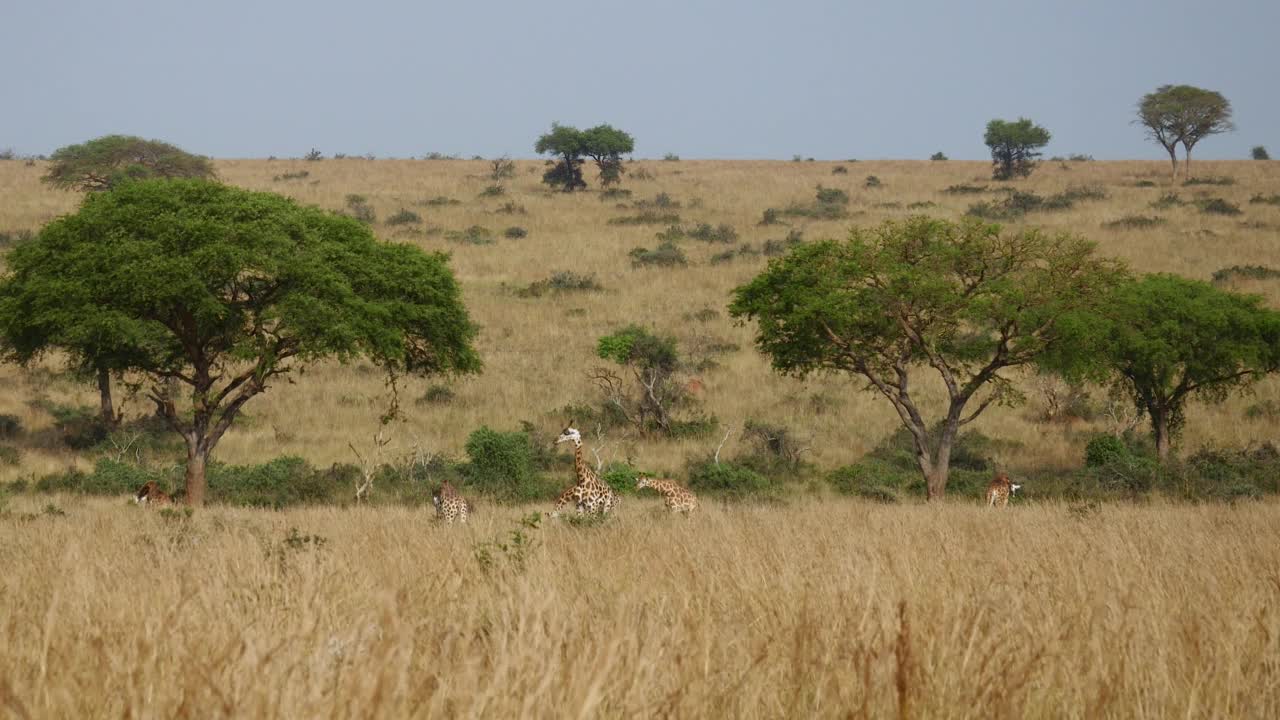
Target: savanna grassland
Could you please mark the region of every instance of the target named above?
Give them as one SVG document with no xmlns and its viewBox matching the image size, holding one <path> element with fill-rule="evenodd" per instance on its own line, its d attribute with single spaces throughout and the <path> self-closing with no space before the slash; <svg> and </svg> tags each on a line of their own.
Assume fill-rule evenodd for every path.
<svg viewBox="0 0 1280 720">
<path fill-rule="evenodd" d="M 675 337 L 701 384 L 699 413 L 717 417 L 726 430 L 752 419 L 790 428 L 808 448 L 805 458 L 827 469 L 855 461 L 899 425 L 890 405 L 845 376 L 802 381 L 776 376 L 752 346 L 751 326 L 736 326 L 725 311 L 731 289 L 757 274 L 769 259 L 758 251 L 796 229 L 806 238 L 843 237 L 847 227 L 920 212 L 957 218 L 973 203 L 1003 199 L 1002 186 L 1049 197 L 1070 188 L 1101 187 L 1106 198 L 1078 200 L 1071 209 L 1033 211 L 1013 223 L 1083 234 L 1139 271 L 1174 272 L 1202 280 L 1233 264 L 1280 267 L 1280 202 L 1249 202 L 1280 195 L 1280 162 L 1195 162 L 1196 177 L 1231 179 L 1231 185 L 1170 186 L 1167 164 L 1156 162 L 1045 162 L 1029 180 L 992 184 L 987 163 L 950 161 L 806 162 L 746 161 L 642 161 L 629 164 L 623 186 L 632 196 L 605 199 L 596 191 L 567 194 L 549 191 L 540 183 L 541 161 L 520 161 L 500 196 L 481 196 L 493 184 L 487 160 L 218 160 L 217 171 L 226 183 L 286 194 L 302 202 L 340 211 L 351 193 L 364 196 L 376 215 L 379 236 L 450 252 L 468 309 L 482 328 L 477 344 L 486 365 L 483 374 L 447 384 L 452 400 L 434 404 L 425 397 L 430 382 L 412 382 L 404 389 L 407 423 L 399 428 L 395 444 L 458 456 L 469 433 L 480 425 L 517 430 L 521 419 L 555 432 L 568 420 L 560 410 L 570 404 L 598 404 L 600 395 L 585 373 L 602 362 L 594 354 L 596 339 L 632 322 Z M 216 457 L 224 462 L 259 462 L 284 454 L 301 455 L 317 465 L 354 460 L 348 442 L 373 435 L 388 398 L 382 379 L 369 365 L 331 363 L 310 370 L 293 384 L 279 383 L 251 404 L 217 448 Z M 93 386 L 50 372 L 28 372 L 0 366 L 0 413 L 17 415 L 28 432 L 18 463 L 0 467 L 0 481 L 88 465 L 88 459 L 66 451 L 33 399 L 90 407 L 97 401 Z M 991 408 L 973 427 L 1012 446 L 997 460 L 1015 471 L 1078 465 L 1087 434 L 1105 427 L 1105 417 L 1067 427 L 1037 423 L 1045 408 L 1035 377 L 1020 383 L 1029 403 L 1019 408 Z M 1250 394 L 1215 406 L 1192 403 L 1183 439 L 1185 448 L 1211 443 L 1237 446 L 1274 437 L 1266 413 L 1246 419 L 1248 406 L 1280 402 L 1280 383 L 1267 379 Z M 32 229 L 75 207 L 79 196 L 41 185 L 42 163 L 0 162 L 0 233 Z M 644 212 L 679 215 L 680 224 L 730 225 L 738 234 L 734 243 L 680 242 L 690 261 L 685 268 L 636 268 L 628 254 L 635 247 L 654 248 L 667 224 L 609 224 Z M 652 443 L 614 433 L 605 457 L 632 458 L 649 468 L 679 474 L 688 458 L 713 452 L 723 433 L 711 438 Z M 781 224 L 759 225 L 765 209 L 812 204 L 817 184 L 849 193 L 848 217 L 833 220 L 781 216 Z M 604 290 L 555 292 L 520 298 L 518 291 L 559 271 L 591 275 Z M 1280 302 L 1280 280 L 1244 278 L 1227 285 Z M 1240 215 L 1206 214 L 1195 202 L 1218 197 L 1240 208 Z M 453 239 L 478 226 L 492 233 L 489 245 Z M 390 226 L 385 221 L 402 209 L 417 213 L 422 221 Z M 1107 224 L 1135 217 L 1155 219 L 1156 225 L 1115 227 Z M 986 186 L 976 194 L 947 194 L 952 185 Z M 943 394 L 939 385 L 924 406 L 936 411 Z M 1181 203 L 1158 207 L 1161 196 L 1176 192 Z M 140 398 L 127 410 L 138 415 L 150 410 Z M 522 239 L 504 237 L 511 226 L 528 231 Z M 868 175 L 879 179 L 880 187 L 866 188 Z M 918 388 L 934 381 L 922 372 Z M 711 262 L 728 250 L 732 260 Z"/>
<path fill-rule="evenodd" d="M 1276 717 L 1280 712 L 1280 507 L 1273 499 L 1231 504 L 1021 502 L 999 513 L 960 500 L 882 505 L 819 491 L 759 504 L 709 501 L 691 519 L 669 517 L 655 499 L 632 497 L 604 524 L 534 520 L 535 509 L 484 502 L 467 527 L 432 522 L 424 509 L 392 506 L 255 510 L 214 505 L 194 512 L 141 510 L 121 498 L 25 494 L 0 499 L 0 716 L 31 717 Z M 751 419 L 787 427 L 809 448 L 804 458 L 825 470 L 859 459 L 898 426 L 889 405 L 846 377 L 791 379 L 776 376 L 725 312 L 729 292 L 765 266 L 764 244 L 800 230 L 805 238 L 841 237 L 849 226 L 922 212 L 956 218 L 975 202 L 1004 199 L 985 162 L 644 161 L 628 164 L 630 197 L 551 193 L 540 184 L 541 162 L 521 161 L 500 195 L 481 196 L 491 181 L 487 161 L 219 160 L 222 180 L 338 210 L 356 193 L 376 212 L 378 236 L 448 251 L 475 321 L 485 373 L 462 380 L 405 381 L 401 390 L 406 421 L 391 426 L 393 453 L 415 447 L 456 457 L 476 427 L 561 429 L 566 405 L 599 402 L 589 378 L 597 338 L 632 322 L 675 335 L 701 388 L 699 411 L 722 423 L 715 436 L 666 442 L 584 432 L 603 454 L 681 476 L 686 460 L 714 452 L 725 430 Z M 1231 177 L 1231 185 L 1169 186 L 1167 165 L 1154 162 L 1050 162 L 1012 187 L 1049 197 L 1072 188 L 1100 186 L 1106 197 L 1078 200 L 1067 210 L 1036 210 L 1013 222 L 1082 234 L 1139 271 L 1168 271 L 1206 280 L 1231 265 L 1280 267 L 1280 204 L 1250 201 L 1280 195 L 1280 162 L 1195 162 L 1198 177 Z M 367 365 L 320 364 L 254 400 L 215 451 L 218 461 L 245 463 L 298 454 L 318 466 L 355 460 L 349 444 L 368 443 L 388 402 L 382 377 Z M 46 408 L 53 404 L 93 406 L 97 395 L 51 359 L 34 369 L 0 366 L 0 411 L 21 421 L 0 482 L 92 465 L 95 456 L 66 448 Z M 1047 422 L 1040 379 L 1024 376 L 1025 406 L 989 409 L 974 427 L 1003 442 L 997 461 L 1017 473 L 1079 465 L 1089 433 L 1109 429 L 1105 414 L 1070 423 Z M 1274 420 L 1249 408 L 1280 401 L 1280 384 L 1271 378 L 1219 405 L 1192 404 L 1179 449 L 1275 441 Z M 75 207 L 77 196 L 41 186 L 42 165 L 0 161 L 0 233 L 32 229 Z M 629 254 L 667 226 L 609 223 L 645 212 L 678 214 L 681 225 L 733 226 L 735 243 L 682 240 L 687 267 L 634 268 Z M 812 203 L 819 184 L 849 193 L 846 218 L 792 216 L 761 226 L 764 210 Z M 592 275 L 603 290 L 519 293 L 560 270 Z M 1236 279 L 1226 284 L 1280 302 L 1280 279 Z M 1198 203 L 1215 197 L 1239 207 L 1239 215 L 1206 213 Z M 492 243 L 467 242 L 469 227 L 488 229 Z M 385 223 L 401 209 L 419 214 L 421 222 Z M 960 183 L 987 188 L 971 195 L 944 192 Z"/>
<path fill-rule="evenodd" d="M 191 519 L 136 509 L 122 500 L 55 497 L 65 515 L 40 513 L 44 498 L 15 499 L 15 511 L 37 517 L 0 523 L 0 715 L 19 717 L 955 717 L 960 718 L 1275 717 L 1280 710 L 1280 521 L 1275 503 L 1077 507 L 1045 502 L 998 513 L 969 504 L 891 506 L 807 498 L 783 507 L 709 504 L 692 520 L 668 516 L 654 500 L 632 500 L 604 526 L 521 525 L 522 509 L 485 507 L 468 527 L 426 522 L 422 512 L 400 508 L 303 509 L 276 513 L 221 507 L 202 509 Z"/>
</svg>

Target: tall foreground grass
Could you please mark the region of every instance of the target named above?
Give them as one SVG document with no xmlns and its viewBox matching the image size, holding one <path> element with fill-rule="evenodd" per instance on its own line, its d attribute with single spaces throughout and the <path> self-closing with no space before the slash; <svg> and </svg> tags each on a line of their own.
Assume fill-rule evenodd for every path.
<svg viewBox="0 0 1280 720">
<path fill-rule="evenodd" d="M 188 520 L 126 506 L 125 500 L 56 499 L 67 514 L 41 514 L 34 498 L 20 498 L 0 525 L 0 714 L 21 717 L 976 717 L 1278 717 L 1280 707 L 1280 506 L 1021 506 L 998 512 L 967 504 L 884 506 L 807 498 L 782 507 L 709 506 L 690 520 L 667 517 L 654 501 L 629 501 L 619 517 L 597 527 L 545 522 L 534 530 L 519 523 L 530 508 L 483 507 L 467 528 L 433 523 L 421 511 L 312 509 L 273 513 L 210 507 Z"/>
</svg>

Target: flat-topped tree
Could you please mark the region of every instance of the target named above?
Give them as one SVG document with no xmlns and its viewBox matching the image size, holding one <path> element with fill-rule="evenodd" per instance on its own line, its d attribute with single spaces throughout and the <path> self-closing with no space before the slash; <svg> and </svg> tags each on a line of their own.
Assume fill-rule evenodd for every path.
<svg viewBox="0 0 1280 720">
<path fill-rule="evenodd" d="M 40 180 L 60 189 L 95 192 L 107 191 L 124 181 L 151 178 L 198 178 L 213 179 L 216 175 L 212 163 L 208 158 L 186 152 L 171 144 L 156 140 L 146 140 L 137 136 L 108 135 L 85 142 L 60 148 L 51 155 L 47 172 Z M 79 360 L 78 372 L 96 378 L 100 399 L 100 415 L 104 424 L 111 426 L 119 421 L 113 401 L 111 375 L 120 371 L 124 366 L 109 333 L 92 333 L 87 335 L 66 335 L 72 343 L 62 348 Z"/>
<path fill-rule="evenodd" d="M 599 168 L 601 185 L 607 187 L 620 182 L 624 169 L 621 156 L 634 151 L 634 140 L 630 134 L 606 124 L 602 124 L 588 129 L 582 132 L 584 154 L 592 158 Z"/>
<path fill-rule="evenodd" d="M 570 126 L 553 123 L 551 131 L 539 137 L 535 144 L 535 151 L 540 154 L 549 154 L 555 157 L 555 161 L 547 161 L 552 165 L 543 175 L 543 182 L 554 188 L 559 188 L 565 192 L 571 192 L 577 189 L 587 187 L 582 175 L 583 155 L 585 151 L 585 141 L 582 131 Z"/>
<path fill-rule="evenodd" d="M 156 140 L 146 140 L 137 136 L 109 135 L 79 144 L 59 148 L 49 157 L 50 165 L 41 180 L 57 188 L 81 191 L 107 191 L 124 181 L 151 178 L 199 178 L 212 179 L 216 176 L 212 163 L 208 158 L 186 152 L 171 144 Z"/>
<path fill-rule="evenodd" d="M 1231 120 L 1232 111 L 1229 101 L 1218 92 L 1187 85 L 1164 85 L 1142 97 L 1138 104 L 1136 122 L 1144 127 L 1149 138 L 1161 145 L 1170 156 L 1172 178 L 1177 179 L 1177 146 L 1182 143 L 1186 154 L 1185 175 L 1190 176 L 1190 151 L 1204 137 L 1234 130 Z"/>
<path fill-rule="evenodd" d="M 756 344 L 778 371 L 800 377 L 819 372 L 836 372 L 859 376 L 893 405 L 904 427 L 910 430 L 929 499 L 942 497 L 948 481 L 951 449 L 960 429 L 994 403 L 1010 404 L 1022 399 L 1003 373 L 1030 364 L 1059 341 L 1058 320 L 1067 313 L 1093 307 L 1123 273 L 1115 263 L 1094 256 L 1094 244 L 1070 235 L 1047 235 L 1035 230 L 1012 232 L 972 219 L 960 223 L 917 216 L 904 221 L 888 221 L 872 229 L 854 228 L 845 242 L 828 240 L 804 244 L 775 260 L 753 281 L 736 289 L 729 309 L 735 318 L 757 321 Z M 936 371 L 947 392 L 943 417 L 928 420 L 922 412 L 914 383 L 921 367 Z M 981 394 L 975 409 L 967 406 Z"/>
<path fill-rule="evenodd" d="M 429 254 L 411 246 L 379 242 L 361 223 L 275 195 L 195 180 L 144 180 L 88 197 L 78 212 L 47 224 L 36 238 L 7 255 L 8 274 L 0 282 L 0 334 L 29 357 L 61 346 L 71 333 L 97 333 L 109 340 L 125 369 L 145 375 L 158 414 L 187 442 L 186 499 L 192 505 L 203 504 L 207 458 L 246 403 L 276 379 L 326 357 L 347 361 L 363 356 L 391 372 L 418 374 L 477 372 L 481 361 L 471 345 L 475 332 L 444 254 Z M 170 386 L 188 387 L 190 407 L 180 408 Z"/>
</svg>

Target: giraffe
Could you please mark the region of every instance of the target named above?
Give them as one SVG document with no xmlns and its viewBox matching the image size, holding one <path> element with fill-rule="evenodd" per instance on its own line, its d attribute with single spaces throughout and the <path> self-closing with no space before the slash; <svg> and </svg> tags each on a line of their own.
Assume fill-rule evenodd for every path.
<svg viewBox="0 0 1280 720">
<path fill-rule="evenodd" d="M 988 486 L 987 495 L 987 501 L 988 507 L 1006 507 L 1011 496 L 1023 486 L 1012 483 L 1006 473 L 999 471 Z"/>
<path fill-rule="evenodd" d="M 607 484 L 601 481 L 587 463 L 584 457 L 580 432 L 572 426 L 575 424 L 571 421 L 554 444 L 569 442 L 574 443 L 576 484 L 560 495 L 551 516 L 556 518 L 572 501 L 578 513 L 596 513 L 607 514 L 620 505 L 620 498 Z"/>
<path fill-rule="evenodd" d="M 139 488 L 135 494 L 135 503 L 141 505 L 166 505 L 173 504 L 173 500 L 169 495 L 159 488 L 158 484 L 154 481 L 149 481 Z"/>
<path fill-rule="evenodd" d="M 637 480 L 636 489 L 651 488 L 663 495 L 665 505 L 669 511 L 689 513 L 698 508 L 699 504 L 696 495 L 688 489 L 668 479 L 656 479 L 641 475 Z"/>
<path fill-rule="evenodd" d="M 451 525 L 455 519 L 464 524 L 467 522 L 469 515 L 474 511 L 471 503 L 460 495 L 446 478 L 439 489 L 433 496 L 433 503 L 436 507 L 437 517 L 442 518 Z"/>
</svg>

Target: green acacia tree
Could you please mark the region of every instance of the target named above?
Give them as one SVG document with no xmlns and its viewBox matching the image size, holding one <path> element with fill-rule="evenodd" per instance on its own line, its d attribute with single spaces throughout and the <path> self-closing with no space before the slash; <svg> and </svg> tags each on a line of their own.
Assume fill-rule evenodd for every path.
<svg viewBox="0 0 1280 720">
<path fill-rule="evenodd" d="M 845 242 L 827 240 L 802 245 L 770 263 L 767 269 L 749 283 L 735 289 L 729 311 L 736 319 L 757 321 L 756 345 L 780 372 L 800 377 L 819 372 L 836 372 L 859 376 L 891 403 L 912 438 L 929 499 L 941 498 L 948 483 L 951 449 L 961 427 L 973 421 L 992 403 L 1010 404 L 1022 399 L 1003 373 L 1029 365 L 1059 341 L 1058 320 L 1069 313 L 1094 307 L 1103 291 L 1118 282 L 1124 270 L 1111 261 L 1095 257 L 1094 244 L 1070 235 L 1047 235 L 1035 230 L 1012 232 L 972 219 L 960 223 L 917 216 L 904 221 L 888 221 L 872 229 L 854 228 Z M 932 422 L 923 415 L 914 381 L 921 367 L 936 372 L 947 392 L 944 416 Z M 980 395 L 975 408 L 968 405 Z"/>
<path fill-rule="evenodd" d="M 1041 155 L 1039 149 L 1047 145 L 1051 138 L 1050 132 L 1025 117 L 1013 122 L 996 119 L 991 120 L 988 124 L 984 136 L 984 141 L 991 151 L 993 162 L 993 179 L 1002 180 L 1029 176 L 1035 166 L 1035 159 Z"/>
<path fill-rule="evenodd" d="M 1138 104 L 1136 122 L 1145 128 L 1148 136 L 1162 146 L 1170 154 L 1172 178 L 1177 178 L 1177 145 L 1183 145 L 1186 157 L 1184 175 L 1190 177 L 1190 154 L 1193 147 L 1204 137 L 1234 130 L 1231 120 L 1232 111 L 1229 101 L 1218 92 L 1187 85 L 1164 85 L 1142 97 Z"/>
<path fill-rule="evenodd" d="M 107 191 L 124 181 L 148 178 L 215 178 L 216 174 L 211 161 L 207 158 L 186 152 L 171 144 L 156 140 L 146 140 L 137 136 L 109 135 L 82 143 L 63 147 L 54 152 L 42 181 L 60 189 L 95 192 Z M 85 333 L 64 333 L 65 338 L 72 343 L 62 348 L 79 361 L 76 367 L 79 374 L 95 378 L 99 392 L 101 421 L 108 426 L 114 426 L 119 420 L 112 393 L 112 375 L 118 375 L 127 364 L 124 349 L 113 347 L 113 333 L 89 332 Z"/>
<path fill-rule="evenodd" d="M 672 411 L 683 395 L 682 389 L 673 379 L 680 364 L 676 341 L 673 337 L 657 335 L 638 325 L 630 325 L 614 333 L 598 338 L 596 353 L 599 358 L 611 361 L 632 375 L 632 383 L 625 382 L 617 371 L 606 367 L 596 367 L 588 374 L 601 389 L 610 405 L 616 410 L 642 435 L 654 433 L 670 435 L 673 422 Z"/>
<path fill-rule="evenodd" d="M 42 181 L 58 188 L 81 191 L 107 191 L 123 181 L 150 178 L 201 178 L 212 179 L 217 175 L 209 158 L 188 153 L 171 144 L 156 140 L 146 140 L 137 136 L 109 135 L 79 144 L 62 147 L 49 156 L 50 163 Z"/>
<path fill-rule="evenodd" d="M 568 192 L 587 187 L 582 174 L 583 157 L 586 147 L 582 131 L 570 126 L 553 123 L 551 131 L 539 137 L 535 144 L 535 151 L 540 154 L 552 154 L 556 161 L 548 161 L 552 165 L 543 175 L 543 182 L 550 186 Z"/>
<path fill-rule="evenodd" d="M 118 364 L 145 377 L 158 414 L 187 442 L 186 499 L 192 505 L 203 504 L 207 459 L 246 403 L 277 379 L 323 358 L 368 358 L 393 374 L 469 373 L 479 371 L 480 359 L 471 345 L 475 332 L 444 254 L 428 254 L 412 246 L 379 242 L 363 224 L 269 193 L 250 191 L 198 180 L 143 180 L 87 197 L 77 213 L 55 220 L 7 256 L 8 273 L 0 280 L 0 338 L 22 358 L 69 345 L 81 334 L 104 337 Z M 189 388 L 189 407 L 180 409 L 172 388 Z"/>
<path fill-rule="evenodd" d="M 630 134 L 606 124 L 602 124 L 588 129 L 582 132 L 584 154 L 593 159 L 599 169 L 601 185 L 607 187 L 620 182 L 624 169 L 621 156 L 634 151 L 634 140 Z"/>
<path fill-rule="evenodd" d="M 1184 422 L 1186 403 L 1194 397 L 1216 403 L 1280 367 L 1280 312 L 1267 308 L 1260 297 L 1227 292 L 1207 283 L 1167 274 L 1153 274 L 1119 285 L 1098 308 L 1069 317 L 1062 324 L 1067 354 L 1052 351 L 1043 358 L 1044 365 L 1074 378 L 1088 378 L 1111 383 L 1114 389 L 1131 399 L 1138 411 L 1148 415 L 1159 459 L 1167 461 L 1172 441 Z"/>
</svg>

